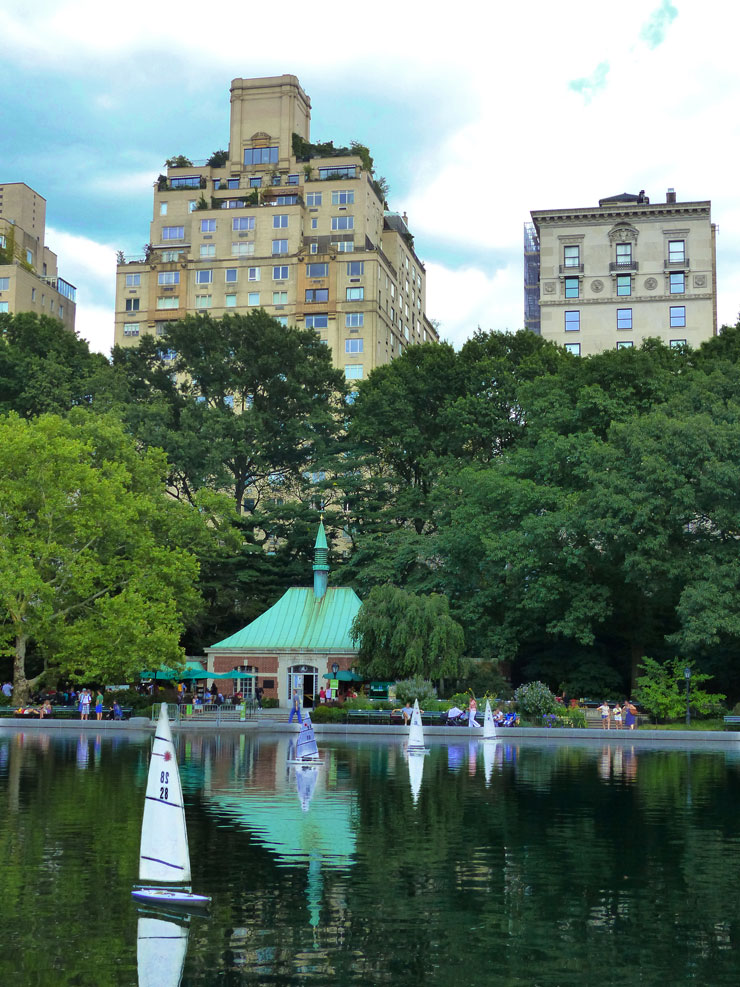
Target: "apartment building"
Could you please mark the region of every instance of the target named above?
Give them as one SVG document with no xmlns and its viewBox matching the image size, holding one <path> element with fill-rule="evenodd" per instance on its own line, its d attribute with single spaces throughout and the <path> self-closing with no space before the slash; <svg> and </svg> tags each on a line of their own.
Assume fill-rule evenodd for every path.
<svg viewBox="0 0 740 987">
<path fill-rule="evenodd" d="M 34 312 L 59 319 L 67 329 L 74 331 L 76 310 L 76 288 L 58 275 L 56 254 L 45 245 L 46 200 L 24 183 L 0 183 L 0 313 Z"/>
<path fill-rule="evenodd" d="M 646 337 L 656 337 L 673 346 L 688 344 L 694 347 L 717 333 L 716 264 L 716 229 L 711 220 L 711 201 L 677 202 L 675 190 L 669 188 L 665 202 L 652 203 L 643 191 L 637 194 L 626 193 L 599 200 L 598 207 L 531 211 L 532 223 L 525 225 L 525 325 L 575 354 L 584 355 L 639 345 Z"/>
<path fill-rule="evenodd" d="M 425 269 L 415 252 L 406 217 L 387 211 L 383 186 L 374 177 L 371 158 L 364 147 L 339 148 L 310 142 L 310 101 L 294 75 L 276 77 L 232 80 L 229 149 L 200 162 L 180 156 L 169 160 L 154 187 L 153 213 L 146 256 L 133 260 L 120 257 L 117 272 L 115 340 L 118 345 L 135 345 L 144 333 L 163 333 L 166 323 L 189 314 L 208 313 L 217 317 L 261 307 L 284 324 L 312 328 L 330 348 L 334 364 L 343 369 L 349 382 L 365 378 L 374 367 L 392 360 L 409 345 L 438 339 L 426 315 Z"/>
</svg>

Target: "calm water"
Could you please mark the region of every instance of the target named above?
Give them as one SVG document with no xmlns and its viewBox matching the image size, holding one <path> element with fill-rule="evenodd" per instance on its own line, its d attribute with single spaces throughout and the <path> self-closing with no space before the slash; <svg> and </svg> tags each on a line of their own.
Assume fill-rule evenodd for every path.
<svg viewBox="0 0 740 987">
<path fill-rule="evenodd" d="M 639 747 L 549 746 L 528 742 L 431 745 L 431 755 L 410 765 L 398 743 L 319 742 L 327 763 L 318 771 L 298 775 L 286 766 L 289 738 L 183 735 L 178 740 L 196 890 L 213 896 L 212 916 L 191 922 L 182 985 L 503 985 L 582 986 L 606 982 L 653 985 L 736 985 L 740 979 L 740 818 L 738 807 L 740 751 L 665 751 Z M 137 908 L 132 900 L 149 745 L 149 735 L 2 731 L 0 735 L 0 847 L 2 854 L 0 985 L 88 987 L 137 984 Z M 157 987 L 176 987 L 164 966 L 155 971 Z"/>
</svg>

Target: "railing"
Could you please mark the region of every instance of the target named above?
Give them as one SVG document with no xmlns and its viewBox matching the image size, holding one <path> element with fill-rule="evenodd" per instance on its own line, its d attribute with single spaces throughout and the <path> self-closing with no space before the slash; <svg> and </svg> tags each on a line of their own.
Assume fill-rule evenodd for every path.
<svg viewBox="0 0 740 987">
<path fill-rule="evenodd" d="M 583 274 L 584 270 L 584 264 L 572 265 L 568 265 L 560 264 L 559 267 L 559 272 L 561 275 L 574 274 Z"/>
<path fill-rule="evenodd" d="M 175 706 L 175 722 L 213 722 L 217 726 L 226 722 L 237 722 L 255 719 L 257 706 L 255 700 L 247 700 L 246 702 L 236 705 L 229 703 L 217 704 L 208 703 L 197 706 L 193 704 L 180 704 Z M 159 715 L 157 706 L 152 706 L 152 716 L 153 721 Z"/>
<path fill-rule="evenodd" d="M 638 262 L 634 261 L 611 261 L 609 267 L 610 272 L 618 272 L 622 271 L 627 272 L 637 272 L 639 268 Z"/>
<path fill-rule="evenodd" d="M 664 260 L 664 270 L 683 270 L 688 269 L 690 265 L 689 258 L 686 257 L 680 260 L 672 260 L 668 259 Z"/>
<path fill-rule="evenodd" d="M 56 290 L 64 297 L 71 301 L 76 302 L 76 288 L 60 277 L 50 277 L 39 275 L 40 279 L 45 283 Z"/>
</svg>

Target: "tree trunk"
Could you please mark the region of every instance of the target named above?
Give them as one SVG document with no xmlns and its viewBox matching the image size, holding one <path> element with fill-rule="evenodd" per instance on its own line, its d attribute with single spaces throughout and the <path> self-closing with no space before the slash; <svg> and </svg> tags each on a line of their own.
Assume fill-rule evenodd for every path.
<svg viewBox="0 0 740 987">
<path fill-rule="evenodd" d="M 27 642 L 27 636 L 20 634 L 16 636 L 14 664 L 13 691 L 13 701 L 15 705 L 23 705 L 27 704 L 29 697 L 29 687 L 25 672 L 25 661 Z"/>
</svg>

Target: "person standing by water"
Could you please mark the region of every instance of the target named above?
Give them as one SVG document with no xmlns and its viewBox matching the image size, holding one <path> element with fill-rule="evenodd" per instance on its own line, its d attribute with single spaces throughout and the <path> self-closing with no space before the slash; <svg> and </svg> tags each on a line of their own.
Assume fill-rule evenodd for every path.
<svg viewBox="0 0 740 987">
<path fill-rule="evenodd" d="M 294 689 L 292 699 L 290 716 L 289 717 L 289 722 L 290 724 L 297 713 L 299 723 L 303 723 L 301 711 L 302 702 L 298 689 Z"/>
<path fill-rule="evenodd" d="M 92 698 L 91 694 L 87 688 L 84 688 L 80 695 L 79 707 L 81 720 L 88 720 L 91 702 Z"/>
<path fill-rule="evenodd" d="M 622 709 L 618 703 L 616 703 L 613 709 L 613 713 L 615 725 L 615 729 L 620 730 L 622 729 Z"/>
<path fill-rule="evenodd" d="M 477 707 L 477 702 L 474 697 L 471 697 L 468 710 L 468 727 L 478 727 L 481 725 L 476 721 Z"/>
<path fill-rule="evenodd" d="M 630 699 L 624 703 L 625 717 L 625 727 L 631 730 L 634 730 L 636 721 L 637 710 Z"/>
<path fill-rule="evenodd" d="M 95 711 L 97 720 L 102 720 L 103 712 L 103 694 L 99 688 L 96 695 L 95 704 Z"/>
<path fill-rule="evenodd" d="M 605 701 L 598 708 L 599 713 L 600 711 L 602 722 L 602 729 L 606 730 L 610 729 L 610 714 L 611 712 L 607 702 Z"/>
</svg>

